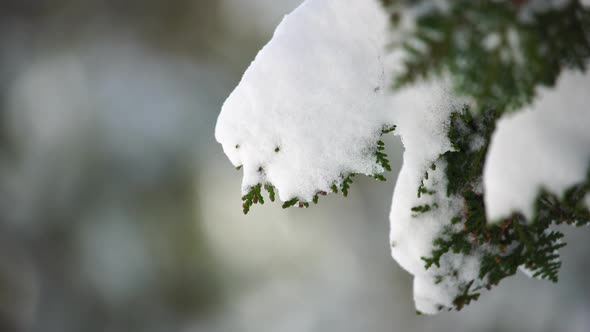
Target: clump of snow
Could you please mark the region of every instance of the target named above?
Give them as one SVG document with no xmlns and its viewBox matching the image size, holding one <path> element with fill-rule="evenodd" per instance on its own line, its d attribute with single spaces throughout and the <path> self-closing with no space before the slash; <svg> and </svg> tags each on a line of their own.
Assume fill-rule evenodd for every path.
<svg viewBox="0 0 590 332">
<path fill-rule="evenodd" d="M 272 39 L 259 53 L 244 75 L 240 83 L 225 102 L 217 123 L 215 135 L 235 167 L 243 166 L 244 175 L 242 185 L 243 194 L 258 183 L 270 183 L 275 186 L 281 200 L 286 201 L 295 198 L 309 202 L 318 191 L 330 191 L 330 187 L 349 173 L 374 174 L 384 172 L 376 162 L 373 149 L 385 125 L 390 125 L 384 115 L 386 83 L 383 61 L 386 39 L 387 17 L 377 1 L 359 0 L 342 1 L 336 0 L 308 0 L 286 17 L 277 28 Z"/>
<path fill-rule="evenodd" d="M 446 200 L 446 191 L 438 193 L 436 197 L 426 196 L 419 198 L 417 194 L 420 182 L 424 178 L 425 172 L 429 171 L 429 179 L 423 184 L 428 187 L 445 186 L 439 182 L 446 181 L 441 175 L 440 167 L 435 173 L 429 168 L 438 158 L 440 154 L 452 149 L 451 145 L 447 137 L 450 116 L 452 109 L 451 105 L 441 106 L 441 102 L 446 94 L 445 89 L 437 90 L 425 86 L 404 89 L 394 96 L 394 109 L 403 105 L 396 114 L 398 129 L 396 134 L 400 136 L 405 148 L 403 165 L 399 174 L 394 192 L 390 217 L 391 223 L 390 239 L 392 248 L 392 255 L 400 265 L 411 273 L 415 275 L 424 270 L 424 263 L 419 257 L 431 255 L 432 249 L 432 242 L 443 226 L 438 220 L 450 221 L 456 208 L 450 208 L 446 217 L 440 214 L 446 211 L 445 205 L 436 218 L 429 218 L 428 213 L 418 216 L 412 211 L 413 207 L 426 204 L 432 204 L 436 201 Z"/>
<path fill-rule="evenodd" d="M 393 121 L 397 126 L 396 135 L 400 136 L 405 148 L 404 165 L 413 168 L 413 181 L 418 183 L 431 163 L 435 161 L 441 154 L 452 149 L 447 135 L 450 123 L 450 116 L 453 111 L 460 111 L 467 102 L 467 100 L 453 96 L 451 83 L 444 81 L 436 81 L 434 82 L 421 82 L 409 87 L 396 91 L 390 98 L 388 108 L 394 110 L 391 115 Z"/>
<path fill-rule="evenodd" d="M 432 266 L 425 270 L 425 262 L 420 258 L 432 256 L 434 240 L 442 236 L 447 229 L 457 233 L 460 226 L 451 225 L 452 218 L 458 215 L 463 208 L 463 200 L 453 195 L 447 196 L 447 181 L 445 171 L 446 164 L 440 155 L 453 149 L 447 137 L 451 113 L 459 111 L 468 101 L 453 96 L 450 90 L 450 84 L 443 82 L 423 83 L 396 92 L 392 98 L 395 111 L 394 120 L 398 127 L 397 133 L 401 138 L 405 148 L 403 165 L 399 175 L 394 192 L 390 216 L 391 226 L 390 236 L 392 256 L 400 265 L 414 276 L 414 298 L 417 310 L 429 314 L 434 314 L 444 309 L 453 307 L 453 300 L 459 295 L 464 285 L 476 278 L 479 272 L 479 256 L 475 253 L 469 256 L 458 254 L 447 254 L 442 257 L 440 267 Z M 424 185 L 431 193 L 418 196 L 419 185 L 422 180 Z M 430 212 L 414 212 L 412 208 L 426 205 L 430 207 Z M 428 178 L 424 179 L 427 171 Z"/>
<path fill-rule="evenodd" d="M 554 89 L 540 89 L 538 99 L 531 105 L 518 113 L 507 115 L 500 119 L 492 139 L 484 170 L 484 180 L 486 213 L 489 220 L 494 221 L 508 216 L 514 212 L 522 212 L 528 220 L 532 220 L 534 209 L 534 203 L 541 187 L 559 195 L 567 188 L 585 180 L 590 162 L 590 113 L 589 109 L 590 99 L 588 92 L 590 85 L 590 75 L 572 71 L 563 71 Z"/>
</svg>

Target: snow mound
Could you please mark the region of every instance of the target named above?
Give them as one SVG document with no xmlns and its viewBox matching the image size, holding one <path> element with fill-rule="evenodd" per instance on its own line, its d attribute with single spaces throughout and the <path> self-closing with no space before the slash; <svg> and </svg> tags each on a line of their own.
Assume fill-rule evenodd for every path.
<svg viewBox="0 0 590 332">
<path fill-rule="evenodd" d="M 371 175 L 385 171 L 377 162 L 373 151 L 385 125 L 390 125 L 384 113 L 386 84 L 383 60 L 387 22 L 387 18 L 377 1 L 357 0 L 308 0 L 286 17 L 277 28 L 272 39 L 259 53 L 245 73 L 241 81 L 224 104 L 217 123 L 215 135 L 232 163 L 237 167 L 243 166 L 242 193 L 246 193 L 257 184 L 273 184 L 281 200 L 286 201 L 296 198 L 302 201 L 311 201 L 318 192 L 328 192 L 333 184 L 339 184 L 347 174 L 356 173 Z"/>
<path fill-rule="evenodd" d="M 463 200 L 453 195 L 447 196 L 447 183 L 444 160 L 438 157 L 446 152 L 453 150 L 448 138 L 451 113 L 460 111 L 468 101 L 452 96 L 450 83 L 438 82 L 410 87 L 396 92 L 393 98 L 394 104 L 404 103 L 405 107 L 394 107 L 403 111 L 395 113 L 395 122 L 398 126 L 396 134 L 400 136 L 405 148 L 403 165 L 395 187 L 390 215 L 391 228 L 390 232 L 391 250 L 393 258 L 406 270 L 414 276 L 414 300 L 418 311 L 428 314 L 434 314 L 444 309 L 453 307 L 453 301 L 459 294 L 462 285 L 475 278 L 479 270 L 479 260 L 474 256 L 447 254 L 438 268 L 425 269 L 425 263 L 421 258 L 431 256 L 434 249 L 433 242 L 443 234 L 445 227 L 452 227 L 451 221 L 463 207 Z M 427 195 L 417 195 L 422 180 L 425 187 L 433 191 Z M 427 213 L 418 213 L 415 207 L 426 207 L 437 210 Z M 453 271 L 460 271 L 455 278 L 439 278 L 442 276 L 451 275 Z M 429 176 L 424 179 L 427 171 Z"/>
</svg>

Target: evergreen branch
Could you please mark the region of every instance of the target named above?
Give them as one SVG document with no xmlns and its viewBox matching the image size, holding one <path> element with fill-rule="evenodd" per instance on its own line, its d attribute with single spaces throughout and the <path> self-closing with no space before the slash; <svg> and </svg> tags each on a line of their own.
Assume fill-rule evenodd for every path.
<svg viewBox="0 0 590 332">
<path fill-rule="evenodd" d="M 545 190 L 541 191 L 535 203 L 535 213 L 532 220 L 526 220 L 523 215 L 516 213 L 497 224 L 489 225 L 485 215 L 483 195 L 475 190 L 476 184 L 481 182 L 485 157 L 498 112 L 491 110 L 477 112 L 475 117 L 465 107 L 461 112 L 452 113 L 448 136 L 455 150 L 447 152 L 440 157 L 446 164 L 445 172 L 448 179 L 447 196 L 458 195 L 464 199 L 464 209 L 460 215 L 455 216 L 434 241 L 431 256 L 421 258 L 425 263 L 425 270 L 435 266 L 439 269 L 442 257 L 448 253 L 471 255 L 478 252 L 483 253 L 478 278 L 460 286 L 465 291 L 454 300 L 454 309 L 459 310 L 479 298 L 479 293 L 468 293 L 472 285 L 484 283 L 486 288 L 491 288 L 505 278 L 516 273 L 519 266 L 524 266 L 536 277 L 556 282 L 560 266 L 558 250 L 566 245 L 560 240 L 564 237 L 561 232 L 549 230 L 552 225 L 566 224 L 585 225 L 590 222 L 590 212 L 584 202 L 584 198 L 590 191 L 590 166 L 586 180 L 568 189 L 561 199 L 556 195 Z M 486 143 L 478 150 L 472 149 L 470 145 L 475 138 L 483 138 Z M 411 211 L 421 213 L 432 211 L 429 204 L 413 207 Z M 424 193 L 424 181 L 418 189 L 419 195 Z M 452 225 L 464 225 L 460 230 Z M 437 281 L 445 276 L 439 275 Z M 426 172 L 425 181 L 429 177 Z"/>
</svg>

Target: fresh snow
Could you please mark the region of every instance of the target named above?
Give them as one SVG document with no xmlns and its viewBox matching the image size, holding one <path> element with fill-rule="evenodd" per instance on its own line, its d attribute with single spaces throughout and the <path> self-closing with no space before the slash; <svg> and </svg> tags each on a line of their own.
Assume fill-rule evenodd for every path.
<svg viewBox="0 0 590 332">
<path fill-rule="evenodd" d="M 479 270 L 479 261 L 477 257 L 451 254 L 444 255 L 440 268 L 433 266 L 426 270 L 425 263 L 420 257 L 432 257 L 433 241 L 441 236 L 445 227 L 451 227 L 451 219 L 461 213 L 463 200 L 454 196 L 447 196 L 444 160 L 437 160 L 440 155 L 452 149 L 447 134 L 449 127 L 450 116 L 453 111 L 460 111 L 467 101 L 456 97 L 451 97 L 450 84 L 442 82 L 422 84 L 397 91 L 392 97 L 395 123 L 399 126 L 396 133 L 400 136 L 405 147 L 404 160 L 394 191 L 390 216 L 391 226 L 390 236 L 392 256 L 400 265 L 414 276 L 414 298 L 417 310 L 429 314 L 434 314 L 445 308 L 451 308 L 453 300 L 459 295 L 460 290 L 459 285 L 464 284 L 475 278 Z M 431 195 L 417 195 L 420 182 L 425 176 L 425 172 L 429 173 L 428 179 L 424 181 L 425 187 L 436 192 Z M 438 208 L 427 213 L 414 213 L 411 208 L 427 204 Z M 437 283 L 437 276 L 451 275 L 453 271 L 460 271 L 456 278 L 447 278 Z M 430 169 L 435 162 L 436 170 Z"/>
<path fill-rule="evenodd" d="M 243 166 L 244 173 L 242 187 L 244 195 L 253 185 L 270 183 L 275 186 L 282 201 L 298 198 L 304 201 L 311 201 L 314 195 L 321 191 L 328 192 L 334 183 L 339 184 L 343 177 L 350 173 L 373 174 L 384 172 L 377 162 L 372 150 L 380 136 L 382 127 L 389 124 L 383 116 L 386 86 L 383 61 L 387 17 L 376 1 L 358 0 L 310 0 L 305 2 L 284 19 L 277 28 L 272 39 L 259 53 L 244 75 L 240 83 L 225 102 L 218 120 L 215 135 L 235 167 Z"/>
<path fill-rule="evenodd" d="M 484 180 L 486 212 L 488 219 L 493 221 L 509 216 L 512 212 L 520 211 L 529 221 L 533 217 L 535 200 L 541 187 L 559 195 L 569 187 L 585 180 L 590 160 L 590 75 L 571 71 L 564 71 L 559 78 L 556 87 L 540 89 L 538 98 L 528 107 L 516 113 L 505 116 L 498 121 L 497 128 L 493 136 L 484 169 Z"/>
</svg>

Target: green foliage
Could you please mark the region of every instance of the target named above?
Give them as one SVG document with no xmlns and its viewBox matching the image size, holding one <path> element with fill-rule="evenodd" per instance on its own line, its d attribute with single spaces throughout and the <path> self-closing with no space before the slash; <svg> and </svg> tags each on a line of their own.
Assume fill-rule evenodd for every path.
<svg viewBox="0 0 590 332">
<path fill-rule="evenodd" d="M 550 228 L 560 224 L 587 225 L 590 221 L 590 212 L 584 201 L 586 194 L 590 192 L 590 168 L 585 182 L 573 186 L 566 191 L 562 198 L 546 190 L 541 191 L 535 203 L 535 214 L 532 220 L 526 220 L 524 216 L 517 213 L 498 223 L 490 225 L 486 219 L 484 202 L 482 193 L 478 191 L 477 184 L 481 182 L 485 157 L 498 114 L 495 110 L 480 111 L 474 117 L 466 107 L 460 112 L 452 113 L 448 136 L 454 148 L 440 157 L 446 164 L 445 174 L 448 179 L 447 196 L 455 195 L 463 200 L 463 208 L 460 214 L 452 218 L 439 237 L 434 239 L 431 257 L 422 257 L 426 270 L 433 266 L 440 267 L 441 258 L 448 253 L 467 255 L 481 255 L 481 263 L 478 279 L 459 286 L 464 290 L 454 301 L 454 309 L 459 310 L 480 297 L 476 291 L 483 286 L 475 287 L 472 285 L 482 285 L 489 289 L 505 278 L 516 273 L 519 266 L 524 266 L 536 277 L 556 282 L 561 264 L 557 250 L 566 245 L 561 240 L 564 234 Z M 413 207 L 412 211 L 422 213 L 428 212 L 434 213 L 429 205 Z M 438 283 L 448 276 L 437 276 Z M 480 142 L 477 146 L 472 142 Z"/>
<path fill-rule="evenodd" d="M 338 186 L 336 184 L 332 184 L 331 189 L 333 193 L 337 194 L 338 192 Z"/>
<path fill-rule="evenodd" d="M 381 136 L 387 134 L 394 132 L 396 128 L 396 125 L 384 125 L 382 128 L 381 132 Z"/>
<path fill-rule="evenodd" d="M 464 306 L 469 304 L 473 301 L 475 301 L 479 299 L 480 293 L 470 293 L 470 289 L 473 285 L 473 281 L 471 281 L 465 286 L 463 291 L 462 294 L 455 298 L 453 302 L 454 306 L 456 307 L 458 311 L 461 310 Z"/>
<path fill-rule="evenodd" d="M 352 178 L 356 175 L 355 174 L 351 174 L 344 178 L 344 179 L 342 182 L 342 184 L 341 191 L 344 197 L 347 197 L 348 195 L 348 191 L 350 188 L 350 184 L 354 183 L 353 182 Z"/>
<path fill-rule="evenodd" d="M 264 204 L 264 199 L 261 192 L 262 184 L 258 184 L 252 187 L 251 187 L 247 194 L 242 197 L 243 205 L 243 210 L 244 214 L 248 213 L 252 205 L 257 203 Z"/>
<path fill-rule="evenodd" d="M 391 171 L 391 167 L 388 159 L 387 158 L 387 154 L 386 154 L 382 151 L 385 150 L 385 144 L 383 141 L 379 140 L 377 143 L 377 150 L 375 153 L 376 159 L 378 164 L 382 166 L 386 171 Z"/>
<path fill-rule="evenodd" d="M 495 128 L 495 122 L 499 115 L 497 111 L 493 109 L 489 109 L 481 112 L 481 115 L 476 118 L 472 115 L 472 111 L 465 106 L 462 111 L 452 113 L 450 121 L 450 128 L 448 133 L 448 137 L 455 151 L 446 152 L 442 157 L 447 161 L 446 174 L 448 178 L 447 195 L 456 194 L 462 189 L 466 188 L 468 184 L 477 182 L 482 174 L 487 148 L 491 135 Z M 480 146 L 475 145 L 478 141 Z"/>
<path fill-rule="evenodd" d="M 432 257 L 420 257 L 425 263 L 425 268 L 427 269 L 434 265 L 437 267 L 440 267 L 440 260 L 443 255 L 449 252 L 467 254 L 471 251 L 472 247 L 471 242 L 469 242 L 463 233 L 454 233 L 451 229 L 447 227 L 443 233 L 443 236 L 435 239 L 433 244 L 435 248 L 432 253 Z"/>
<path fill-rule="evenodd" d="M 402 35 L 400 40 L 394 41 L 394 48 L 401 49 L 408 55 L 404 63 L 405 70 L 396 79 L 395 86 L 399 87 L 427 77 L 450 74 L 457 92 L 472 97 L 482 105 L 490 105 L 501 111 L 517 109 L 531 101 L 538 85 L 553 86 L 563 67 L 586 70 L 586 61 L 590 56 L 590 11 L 575 0 L 562 7 L 535 13 L 531 11 L 530 17 L 524 18 L 522 8 L 528 1 L 455 0 L 447 2 L 447 8 L 439 8 L 431 0 L 381 0 L 391 14 L 392 28 L 400 31 L 405 18 L 419 11 L 414 29 Z"/>
<path fill-rule="evenodd" d="M 299 202 L 299 200 L 298 198 L 294 198 L 292 199 L 287 201 L 283 203 L 282 208 L 284 209 L 289 207 L 294 206 Z"/>
<path fill-rule="evenodd" d="M 431 206 L 428 204 L 424 204 L 426 205 L 421 205 L 413 207 L 411 210 L 414 212 L 424 213 L 429 211 L 431 210 Z"/>
<path fill-rule="evenodd" d="M 424 179 L 421 180 L 420 183 L 418 190 L 418 194 L 417 195 L 420 199 L 423 194 L 432 195 L 436 194 L 436 190 L 429 190 L 424 184 L 424 180 L 428 180 L 429 176 L 428 170 L 426 173 L 425 171 Z M 433 162 L 430 168 L 433 171 L 437 170 L 436 169 L 436 164 L 434 163 Z"/>
<path fill-rule="evenodd" d="M 268 192 L 270 201 L 273 202 L 275 201 L 275 190 L 274 186 L 270 184 L 266 184 L 265 187 L 265 188 L 267 191 Z"/>
</svg>

